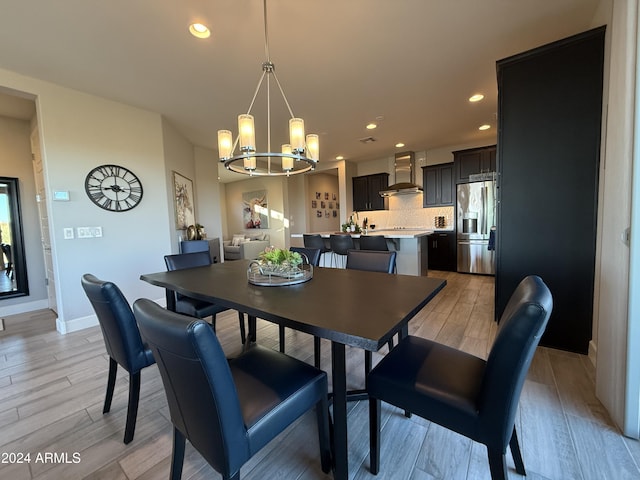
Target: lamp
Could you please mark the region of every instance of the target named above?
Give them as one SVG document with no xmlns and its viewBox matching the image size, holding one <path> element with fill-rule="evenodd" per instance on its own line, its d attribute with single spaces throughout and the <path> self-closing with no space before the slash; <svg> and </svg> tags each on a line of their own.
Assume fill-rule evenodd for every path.
<svg viewBox="0 0 640 480">
<path fill-rule="evenodd" d="M 259 176 L 277 176 L 303 173 L 314 169 L 319 159 L 319 146 L 318 135 L 312 134 L 305 135 L 303 119 L 295 117 L 275 72 L 275 66 L 270 60 L 268 40 L 266 0 L 263 0 L 264 10 L 264 27 L 266 60 L 262 65 L 263 71 L 246 114 L 238 115 L 238 135 L 234 142 L 231 130 L 218 130 L 218 148 L 220 161 L 224 163 L 226 168 L 237 173 Z M 273 77 L 291 117 L 289 121 L 289 143 L 282 145 L 281 152 L 273 152 L 271 148 L 271 115 L 270 82 Z M 255 129 L 254 118 L 251 112 L 256 98 L 266 77 L 267 113 L 267 152 L 257 152 L 255 138 Z M 233 155 L 238 144 L 241 152 L 237 155 Z"/>
</svg>

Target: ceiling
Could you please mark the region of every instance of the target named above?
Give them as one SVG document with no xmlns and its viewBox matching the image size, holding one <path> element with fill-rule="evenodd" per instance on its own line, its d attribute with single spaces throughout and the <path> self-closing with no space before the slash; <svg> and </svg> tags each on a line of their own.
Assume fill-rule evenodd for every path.
<svg viewBox="0 0 640 480">
<path fill-rule="evenodd" d="M 591 28 L 600 0 L 270 0 L 268 4 L 269 50 L 279 80 L 295 115 L 304 118 L 307 133 L 319 133 L 321 162 L 331 162 L 338 154 L 353 162 L 393 156 L 397 141 L 406 144 L 402 150 L 420 151 L 453 145 L 495 141 L 497 92 L 495 61 Z M 237 114 L 247 111 L 258 81 L 265 56 L 262 1 L 256 0 L 138 0 L 32 2 L 21 0 L 0 0 L 0 68 L 9 70 L 160 113 L 194 144 L 216 149 L 216 131 L 225 128 L 235 131 Z M 272 89 L 272 144 L 286 143 L 286 110 L 275 85 Z M 21 117 L 32 102 L 0 95 L 0 115 Z M 258 145 L 266 144 L 265 94 L 261 93 L 254 108 Z M 213 35 L 204 41 L 188 34 L 188 25 L 195 21 L 209 25 Z M 466 100 L 477 91 L 486 95 L 483 101 L 473 105 Z M 375 131 L 364 128 L 369 121 L 379 124 Z M 358 139 L 373 136 L 377 141 L 364 144 Z M 482 123 L 492 125 L 486 132 L 477 130 Z"/>
</svg>

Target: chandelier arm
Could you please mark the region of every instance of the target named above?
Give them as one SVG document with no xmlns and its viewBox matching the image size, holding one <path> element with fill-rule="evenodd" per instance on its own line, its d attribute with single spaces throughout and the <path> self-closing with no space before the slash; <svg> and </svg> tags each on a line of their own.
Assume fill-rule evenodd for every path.
<svg viewBox="0 0 640 480">
<path fill-rule="evenodd" d="M 267 75 L 266 85 L 267 95 L 267 151 L 270 152 L 272 151 L 271 146 L 271 113 L 270 90 L 270 75 Z M 271 172 L 271 157 L 268 157 L 267 162 L 268 171 Z"/>
<path fill-rule="evenodd" d="M 250 114 L 258 94 L 261 87 L 263 81 L 267 72 L 263 70 L 263 72 L 261 76 L 255 91 L 249 107 L 247 113 L 248 114 Z"/>
<path fill-rule="evenodd" d="M 289 103 L 287 99 L 283 89 L 274 71 L 273 70 L 272 74 L 280 91 L 280 92 L 285 103 L 290 114 L 291 118 L 294 118 L 295 116 Z"/>
</svg>

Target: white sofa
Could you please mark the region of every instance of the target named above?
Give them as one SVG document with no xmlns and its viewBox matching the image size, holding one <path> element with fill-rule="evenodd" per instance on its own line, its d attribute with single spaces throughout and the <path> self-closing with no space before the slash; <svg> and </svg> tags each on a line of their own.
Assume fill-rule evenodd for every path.
<svg viewBox="0 0 640 480">
<path fill-rule="evenodd" d="M 270 246 L 270 239 L 269 234 L 263 232 L 253 233 L 234 234 L 233 239 L 223 241 L 223 249 L 225 261 L 229 260 L 248 259 L 257 259 L 259 255 L 266 247 Z"/>
</svg>

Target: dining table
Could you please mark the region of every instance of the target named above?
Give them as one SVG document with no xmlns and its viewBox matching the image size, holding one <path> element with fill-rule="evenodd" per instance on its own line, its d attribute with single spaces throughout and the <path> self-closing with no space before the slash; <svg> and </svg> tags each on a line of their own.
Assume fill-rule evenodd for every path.
<svg viewBox="0 0 640 480">
<path fill-rule="evenodd" d="M 332 445 L 334 476 L 335 480 L 346 480 L 348 476 L 347 402 L 350 398 L 347 389 L 346 346 L 355 347 L 375 353 L 395 335 L 406 336 L 408 332 L 408 322 L 446 286 L 446 280 L 433 277 L 402 275 L 345 269 L 315 267 L 311 278 L 304 282 L 285 286 L 256 285 L 248 281 L 249 260 L 236 260 L 202 267 L 140 275 L 141 280 L 165 289 L 168 309 L 174 308 L 175 292 L 237 310 L 249 316 L 249 337 L 255 341 L 255 323 L 257 318 L 329 340 L 331 344 L 332 403 L 333 407 L 332 424 L 333 428 Z"/>
</svg>

